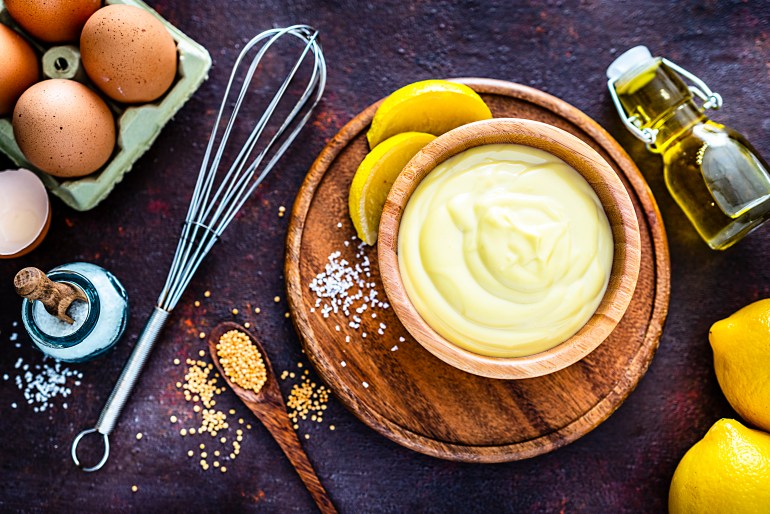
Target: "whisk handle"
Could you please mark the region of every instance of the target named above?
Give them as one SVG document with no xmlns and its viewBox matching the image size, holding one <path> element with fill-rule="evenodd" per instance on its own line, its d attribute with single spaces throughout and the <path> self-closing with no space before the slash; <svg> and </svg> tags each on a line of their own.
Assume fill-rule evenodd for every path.
<svg viewBox="0 0 770 514">
<path fill-rule="evenodd" d="M 107 459 L 109 449 L 108 437 L 114 428 L 133 390 L 147 360 L 165 324 L 170 313 L 156 306 L 137 342 L 117 382 L 104 407 L 94 428 L 82 432 L 73 442 L 72 455 L 76 465 L 80 466 L 77 456 L 77 446 L 81 438 L 88 433 L 97 432 L 102 435 L 105 441 L 105 454 L 98 465 L 90 468 L 82 468 L 87 471 L 94 471 L 102 467 Z"/>
</svg>

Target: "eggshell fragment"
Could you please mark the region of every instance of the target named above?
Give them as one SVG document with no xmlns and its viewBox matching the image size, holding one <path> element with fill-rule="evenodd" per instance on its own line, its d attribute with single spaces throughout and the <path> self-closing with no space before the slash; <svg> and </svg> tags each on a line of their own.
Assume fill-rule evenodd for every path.
<svg viewBox="0 0 770 514">
<path fill-rule="evenodd" d="M 12 112 L 15 102 L 27 88 L 39 80 L 39 69 L 37 57 L 31 46 L 18 34 L 7 26 L 0 24 L 0 71 L 0 116 L 4 116 Z"/>
<path fill-rule="evenodd" d="M 67 178 L 84 176 L 98 170 L 111 157 L 116 139 L 115 121 L 109 108 L 99 96 L 87 87 L 75 81 L 60 79 L 52 79 L 35 84 L 20 97 L 14 110 L 12 124 L 16 141 L 27 160 L 39 169 L 54 176 Z"/>
<path fill-rule="evenodd" d="M 19 257 L 31 251 L 41 243 L 47 233 L 50 223 L 50 203 L 43 184 L 37 176 L 29 170 L 20 169 L 0 172 L 0 259 L 5 259 Z"/>
<path fill-rule="evenodd" d="M 77 40 L 84 25 L 90 16 L 100 8 L 102 0 L 3 0 L 10 15 L 19 25 L 33 36 L 43 41 L 53 43 L 75 41 Z"/>
<path fill-rule="evenodd" d="M 177 50 L 174 40 L 160 21 L 147 11 L 134 6 L 115 4 L 100 9 L 87 22 L 81 35 L 80 48 L 83 65 L 89 77 L 97 87 L 109 97 L 122 103 L 143 103 L 155 100 L 164 94 L 175 80 L 177 66 Z"/>
</svg>

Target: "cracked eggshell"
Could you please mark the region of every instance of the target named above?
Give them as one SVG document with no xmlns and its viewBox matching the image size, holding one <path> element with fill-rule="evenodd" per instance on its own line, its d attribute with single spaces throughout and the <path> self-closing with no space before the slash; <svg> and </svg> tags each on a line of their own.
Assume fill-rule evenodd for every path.
<svg viewBox="0 0 770 514">
<path fill-rule="evenodd" d="M 159 20 L 147 11 L 134 6 L 115 4 L 100 9 L 87 22 L 81 35 L 80 48 L 83 66 L 92 82 L 105 94 L 112 99 L 124 103 L 144 103 L 156 100 L 167 91 L 175 79 L 177 70 L 177 48 L 172 36 Z"/>
<path fill-rule="evenodd" d="M 22 256 L 36 248 L 43 240 L 47 234 L 51 218 L 50 204 L 46 190 L 42 182 L 33 172 L 24 169 L 0 171 L 0 259 L 8 259 Z"/>
<path fill-rule="evenodd" d="M 112 155 L 116 140 L 116 130 L 114 117 L 106 103 L 93 91 L 82 84 L 71 80 L 52 79 L 40 82 L 29 88 L 19 99 L 14 110 L 12 124 L 16 142 L 27 160 L 40 170 L 55 176 L 65 178 L 80 177 L 94 172 L 104 165 Z"/>
</svg>

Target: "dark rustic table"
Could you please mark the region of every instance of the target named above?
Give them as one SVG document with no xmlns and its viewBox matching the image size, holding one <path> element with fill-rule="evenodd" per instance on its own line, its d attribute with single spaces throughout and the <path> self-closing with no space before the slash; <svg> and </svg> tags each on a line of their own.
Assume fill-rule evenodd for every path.
<svg viewBox="0 0 770 514">
<path fill-rule="evenodd" d="M 55 199 L 49 237 L 39 249 L 24 258 L 0 262 L 0 374 L 11 374 L 11 381 L 0 381 L 0 510 L 57 511 L 234 511 L 305 512 L 314 509 L 309 496 L 275 443 L 260 425 L 245 433 L 240 456 L 225 472 L 205 471 L 185 453 L 199 441 L 180 436 L 169 415 L 193 416 L 174 384 L 183 377 L 183 366 L 173 366 L 172 359 L 196 355 L 204 344 L 196 336 L 241 309 L 238 320 L 252 322 L 279 371 L 304 360 L 286 308 L 282 271 L 287 218 L 276 217 L 280 204 L 289 207 L 308 167 L 327 141 L 352 115 L 405 83 L 433 77 L 473 76 L 506 79 L 539 88 L 566 100 L 597 120 L 624 145 L 646 175 L 666 222 L 671 252 L 672 288 L 669 314 L 659 350 L 645 378 L 620 409 L 591 433 L 567 447 L 531 460 L 499 465 L 470 465 L 439 460 L 406 450 L 370 430 L 332 398 L 323 425 L 302 425 L 303 444 L 333 499 L 342 512 L 665 512 L 670 478 L 681 456 L 720 416 L 736 417 L 719 390 L 706 335 L 711 323 L 770 293 L 770 229 L 764 228 L 727 252 L 712 252 L 699 239 L 664 187 L 659 158 L 648 153 L 622 126 L 606 91 L 605 67 L 626 48 L 642 43 L 695 73 L 723 95 L 725 108 L 713 117 L 743 132 L 760 151 L 770 154 L 770 3 L 757 1 L 531 2 L 464 1 L 364 2 L 157 0 L 149 2 L 168 20 L 208 48 L 214 60 L 210 78 L 162 133 L 157 141 L 107 200 L 90 212 L 74 212 Z M 89 475 L 75 468 L 68 453 L 74 434 L 94 423 L 151 309 L 170 261 L 213 117 L 232 63 L 243 43 L 262 28 L 307 22 L 320 29 L 329 67 L 328 90 L 313 123 L 240 215 L 192 284 L 172 319 L 112 437 L 112 457 L 104 470 Z M 111 353 L 91 363 L 73 366 L 85 376 L 63 407 L 60 398 L 52 410 L 35 414 L 12 383 L 18 357 L 33 365 L 42 362 L 18 326 L 20 301 L 12 291 L 12 277 L 19 268 L 32 265 L 46 269 L 81 259 L 109 268 L 122 280 L 130 295 L 132 315 L 125 338 Z M 248 413 L 228 391 L 217 405 L 246 417 Z M 10 340 L 19 332 L 20 349 Z M 0 156 L 0 170 L 11 165 Z"/>
</svg>

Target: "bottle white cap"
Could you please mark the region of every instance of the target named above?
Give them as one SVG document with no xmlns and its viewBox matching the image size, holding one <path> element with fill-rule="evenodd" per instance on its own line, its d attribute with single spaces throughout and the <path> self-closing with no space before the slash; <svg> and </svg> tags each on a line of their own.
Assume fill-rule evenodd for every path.
<svg viewBox="0 0 770 514">
<path fill-rule="evenodd" d="M 641 45 L 632 48 L 628 50 L 614 60 L 607 69 L 606 72 L 608 79 L 613 80 L 617 79 L 627 72 L 653 59 L 652 55 L 646 46 Z"/>
</svg>

